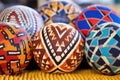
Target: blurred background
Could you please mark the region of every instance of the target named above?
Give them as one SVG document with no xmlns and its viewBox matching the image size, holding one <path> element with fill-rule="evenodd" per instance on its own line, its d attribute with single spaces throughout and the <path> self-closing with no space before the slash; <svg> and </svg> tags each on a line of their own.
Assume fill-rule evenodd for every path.
<svg viewBox="0 0 120 80">
<path fill-rule="evenodd" d="M 77 4 L 83 9 L 88 6 L 94 4 L 100 4 L 105 5 L 105 6 L 110 8 L 114 11 L 119 15 L 120 15 L 120 0 L 66 0 L 69 1 L 73 1 Z M 54 1 L 52 0 L 0 0 L 0 12 L 4 9 L 11 6 L 16 5 L 25 5 L 32 8 L 37 10 L 39 6 L 43 4 L 47 1 Z"/>
<path fill-rule="evenodd" d="M 71 0 L 73 1 L 79 5 L 79 6 L 83 8 L 88 6 L 92 4 L 102 4 L 108 6 L 108 7 L 113 9 L 120 14 L 120 0 Z M 41 5 L 47 1 L 50 1 L 48 0 L 0 0 L 0 11 L 1 11 L 5 8 L 12 6 L 12 5 L 16 5 L 20 4 L 28 6 L 32 8 L 37 9 L 37 7 Z"/>
<path fill-rule="evenodd" d="M 29 6 L 35 8 L 40 5 L 47 1 L 50 1 L 48 0 L 0 0 L 0 8 L 4 7 L 8 7 L 12 5 L 21 4 Z M 120 0 L 71 0 L 82 6 L 88 5 L 91 4 L 103 4 L 116 5 L 114 4 L 120 5 Z"/>
</svg>

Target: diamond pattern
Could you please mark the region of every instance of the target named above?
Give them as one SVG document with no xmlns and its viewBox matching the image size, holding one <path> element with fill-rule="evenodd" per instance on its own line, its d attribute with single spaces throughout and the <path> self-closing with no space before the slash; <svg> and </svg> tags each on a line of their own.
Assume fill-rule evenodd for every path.
<svg viewBox="0 0 120 80">
<path fill-rule="evenodd" d="M 82 30 L 82 33 L 86 36 L 88 36 L 90 31 L 94 29 L 97 25 L 99 25 L 103 23 L 109 22 L 113 22 L 120 23 L 120 19 L 118 15 L 114 13 L 115 12 L 110 9 L 106 7 L 99 5 L 92 5 L 82 11 L 80 14 L 80 15 L 76 22 L 76 25 L 81 32 Z"/>
</svg>

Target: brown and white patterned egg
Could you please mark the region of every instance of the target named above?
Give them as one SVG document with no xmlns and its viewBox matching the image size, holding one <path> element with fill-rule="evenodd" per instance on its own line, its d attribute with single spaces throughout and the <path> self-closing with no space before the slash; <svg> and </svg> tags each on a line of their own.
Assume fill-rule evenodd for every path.
<svg viewBox="0 0 120 80">
<path fill-rule="evenodd" d="M 38 32 L 39 33 L 35 36 L 33 44 L 33 52 L 35 60 L 40 68 L 44 71 L 47 72 L 57 73 L 70 72 L 75 70 L 78 66 L 82 60 L 83 54 L 84 56 L 84 51 L 83 49 L 84 45 L 84 41 L 81 34 L 79 32 L 69 25 L 64 23 L 53 23 L 49 25 L 48 25 Z"/>
</svg>

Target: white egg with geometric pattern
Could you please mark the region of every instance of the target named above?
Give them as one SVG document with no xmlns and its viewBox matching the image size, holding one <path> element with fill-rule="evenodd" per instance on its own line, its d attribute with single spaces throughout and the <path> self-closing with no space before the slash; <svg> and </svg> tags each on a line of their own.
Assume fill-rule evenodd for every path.
<svg viewBox="0 0 120 80">
<path fill-rule="evenodd" d="M 12 6 L 3 10 L 0 14 L 0 21 L 3 22 L 8 22 L 17 24 L 21 26 L 25 29 L 26 29 L 29 34 L 30 34 L 31 38 L 33 38 L 36 33 L 43 27 L 44 27 L 44 24 L 42 18 L 38 13 L 38 12 L 31 8 L 26 6 L 20 5 L 14 5 L 16 6 Z"/>
</svg>

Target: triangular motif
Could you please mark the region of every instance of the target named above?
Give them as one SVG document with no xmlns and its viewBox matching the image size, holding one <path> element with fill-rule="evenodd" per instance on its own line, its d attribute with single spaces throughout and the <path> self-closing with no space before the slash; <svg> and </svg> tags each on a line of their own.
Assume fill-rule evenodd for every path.
<svg viewBox="0 0 120 80">
<path fill-rule="evenodd" d="M 57 50 L 57 52 L 62 52 L 62 49 L 60 45 Z"/>
<path fill-rule="evenodd" d="M 67 31 L 66 30 L 64 27 L 59 27 L 61 28 L 55 28 L 56 31 L 60 39 L 62 38 Z"/>
<path fill-rule="evenodd" d="M 68 53 L 67 55 L 68 51 L 70 51 L 72 45 L 76 44 L 75 43 L 76 37 L 74 41 L 73 39 L 75 35 L 75 31 L 72 29 L 70 28 L 69 30 L 69 27 L 64 27 L 68 25 L 59 24 L 59 25 L 54 24 L 56 25 L 52 25 L 45 28 L 42 33 L 43 35 L 43 39 L 45 43 L 46 47 L 47 45 L 46 49 L 48 49 L 50 55 L 56 64 L 59 65 L 64 58 L 68 55 Z M 44 36 L 46 32 L 47 34 L 47 38 L 48 36 L 47 40 Z M 70 41 L 67 41 L 64 39 L 69 38 Z M 57 38 L 53 40 L 52 37 L 53 39 L 53 34 L 55 38 L 56 37 Z M 69 49 L 67 49 L 68 46 Z M 72 42 L 71 44 L 69 43 Z"/>
<path fill-rule="evenodd" d="M 108 21 L 112 22 L 112 21 L 109 16 L 105 16 L 103 19 L 103 20 L 108 22 Z"/>
<path fill-rule="evenodd" d="M 17 24 L 22 25 L 20 22 L 18 17 L 19 17 L 16 11 L 12 11 L 9 15 L 10 16 L 6 16 L 8 17 L 7 22 L 11 22 L 12 24 L 12 22 Z"/>
<path fill-rule="evenodd" d="M 110 12 L 105 10 L 101 10 L 102 14 L 105 16 L 109 14 L 110 14 Z"/>
<path fill-rule="evenodd" d="M 84 18 L 83 13 L 79 18 L 79 20 L 85 20 L 85 16 Z"/>
<path fill-rule="evenodd" d="M 65 47 L 65 45 L 63 41 L 62 41 L 60 45 L 60 42 L 57 41 L 56 46 L 58 47 L 57 52 L 62 52 L 62 47 Z"/>
<path fill-rule="evenodd" d="M 84 34 L 86 35 L 84 36 L 88 36 L 89 34 L 89 30 L 85 29 L 83 29 L 80 31 Z"/>
<path fill-rule="evenodd" d="M 41 43 L 40 45 L 39 43 L 36 47 L 36 49 L 42 49 Z"/>
<path fill-rule="evenodd" d="M 88 18 L 89 23 L 91 26 L 96 25 L 99 21 L 99 19 L 92 18 Z"/>
</svg>

